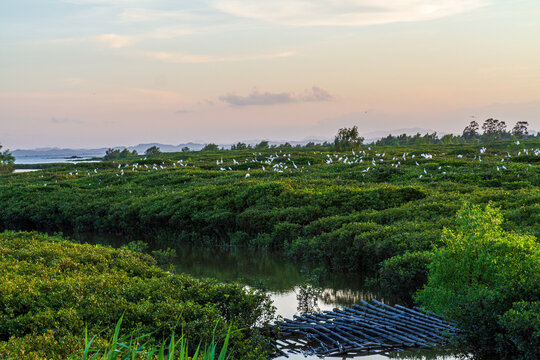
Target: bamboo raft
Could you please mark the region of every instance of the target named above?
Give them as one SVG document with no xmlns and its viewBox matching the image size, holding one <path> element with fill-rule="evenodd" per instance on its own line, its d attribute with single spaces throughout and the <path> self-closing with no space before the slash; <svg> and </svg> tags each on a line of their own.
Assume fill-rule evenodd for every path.
<svg viewBox="0 0 540 360">
<path fill-rule="evenodd" d="M 373 299 L 369 302 L 362 300 L 360 304 L 321 313 L 305 314 L 288 319 L 280 323 L 281 335 L 277 342 L 277 355 L 288 357 L 287 353 L 301 353 L 305 355 L 332 356 L 349 356 L 370 353 L 381 353 L 404 350 L 408 348 L 430 348 L 446 344 L 449 337 L 459 331 L 454 324 L 434 314 L 416 307 L 412 309 L 399 305 L 391 306 Z"/>
</svg>

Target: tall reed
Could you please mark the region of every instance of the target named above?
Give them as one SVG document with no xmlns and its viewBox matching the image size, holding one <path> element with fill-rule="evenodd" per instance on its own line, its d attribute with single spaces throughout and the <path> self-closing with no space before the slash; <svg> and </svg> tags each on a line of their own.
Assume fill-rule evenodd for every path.
<svg viewBox="0 0 540 360">
<path fill-rule="evenodd" d="M 106 347 L 95 349 L 91 347 L 96 337 L 89 339 L 85 329 L 85 347 L 82 355 L 78 354 L 73 355 L 69 360 L 182 360 L 225 360 L 229 359 L 228 348 L 230 336 L 232 332 L 230 326 L 220 350 L 218 350 L 218 344 L 215 338 L 208 344 L 203 345 L 199 344 L 191 357 L 189 350 L 188 343 L 184 336 L 177 337 L 173 332 L 168 340 L 164 341 L 160 346 L 150 341 L 152 334 L 145 334 L 139 335 L 135 331 L 129 334 L 122 335 L 121 331 L 123 316 L 117 322 L 114 333 L 111 338 L 109 343 Z"/>
</svg>

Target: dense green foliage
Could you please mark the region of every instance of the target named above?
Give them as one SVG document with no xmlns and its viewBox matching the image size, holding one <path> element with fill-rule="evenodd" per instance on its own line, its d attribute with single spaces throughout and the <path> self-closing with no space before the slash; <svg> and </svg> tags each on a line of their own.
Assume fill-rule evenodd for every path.
<svg viewBox="0 0 540 360">
<path fill-rule="evenodd" d="M 358 149 L 364 140 L 364 138 L 359 136 L 358 129 L 356 125 L 351 128 L 343 128 L 339 130 L 334 140 L 334 146 L 336 150 L 341 151 L 355 149 L 353 150 L 358 150 Z"/>
<path fill-rule="evenodd" d="M 473 120 L 469 125 L 464 128 L 462 135 L 447 134 L 439 137 L 436 132 L 422 135 L 419 133 L 412 135 L 403 134 L 395 136 L 391 134 L 375 142 L 376 145 L 384 145 L 388 146 L 403 145 L 450 144 L 481 143 L 488 143 L 497 140 L 505 139 L 514 141 L 524 139 L 534 139 L 535 136 L 528 133 L 528 122 L 524 121 L 518 121 L 510 132 L 506 130 L 506 122 L 491 118 L 485 120 L 482 126 L 483 133 L 479 132 L 480 127 L 479 123 Z M 537 133 L 536 138 L 540 138 L 540 133 Z"/>
<path fill-rule="evenodd" d="M 425 307 L 455 320 L 463 332 L 461 336 L 469 351 L 481 356 L 492 355 L 528 359 L 540 359 L 540 245 L 533 236 L 504 231 L 501 225 L 503 220 L 501 213 L 489 205 L 483 211 L 480 207 L 466 205 L 458 212 L 456 230 L 444 229 L 442 237 L 443 246 L 433 253 L 433 260 L 429 267 L 428 284 L 419 292 L 418 297 Z"/>
<path fill-rule="evenodd" d="M 175 275 L 159 269 L 152 258 L 141 253 L 98 246 L 76 244 L 59 238 L 31 233 L 0 233 L 0 358 L 65 359 L 71 354 L 84 348 L 84 328 L 93 337 L 95 346 L 109 346 L 108 340 L 112 334 L 106 331 L 114 329 L 117 320 L 123 316 L 122 326 L 128 332 L 137 331 L 143 334 L 151 333 L 157 344 L 170 337 L 171 333 L 184 334 L 187 341 L 192 344 L 224 339 L 230 325 L 231 330 L 232 355 L 242 358 L 259 358 L 263 356 L 269 339 L 261 333 L 259 326 L 268 324 L 272 319 L 273 309 L 266 295 L 232 284 L 224 285 L 212 280 L 197 280 L 185 275 Z"/>
<path fill-rule="evenodd" d="M 0 145 L 0 164 L 4 165 L 8 165 L 13 163 L 15 159 L 9 150 L 1 151 L 2 147 L 2 145 Z"/>
<path fill-rule="evenodd" d="M 158 156 L 162 154 L 162 153 L 159 147 L 155 146 L 152 146 L 145 151 L 145 155 L 152 157 Z"/>
<path fill-rule="evenodd" d="M 387 292 L 391 294 L 402 302 L 408 303 L 412 300 L 413 296 L 427 281 L 428 271 L 428 267 L 432 260 L 432 253 L 429 251 L 421 252 L 406 252 L 402 255 L 397 255 L 382 262 L 378 274 L 378 285 Z"/>
<path fill-rule="evenodd" d="M 317 262 L 328 268 L 352 271 L 372 269 L 383 260 L 407 252 L 430 250 L 433 243 L 439 243 L 442 228 L 451 224 L 454 215 L 464 201 L 483 204 L 491 201 L 502 208 L 506 220 L 505 229 L 520 229 L 540 236 L 540 159 L 537 140 L 518 144 L 511 142 L 492 143 L 487 150 L 475 145 L 378 148 L 363 147 L 360 152 L 328 153 L 312 149 L 264 150 L 255 153 L 251 150 L 186 152 L 163 154 L 159 158 L 117 162 L 59 165 L 31 173 L 0 175 L 0 227 L 8 229 L 113 233 L 139 238 L 161 247 L 172 247 L 184 243 L 234 244 L 283 250 L 293 257 Z"/>
<path fill-rule="evenodd" d="M 104 159 L 106 160 L 125 159 L 131 156 L 135 156 L 137 155 L 137 151 L 136 150 L 130 151 L 126 148 L 122 150 L 109 148 L 106 152 Z"/>
<path fill-rule="evenodd" d="M 219 149 L 218 145 L 217 145 L 213 143 L 208 143 L 210 144 L 206 144 L 202 149 L 202 151 L 218 151 Z"/>
<path fill-rule="evenodd" d="M 535 139 L 516 141 L 501 141 L 484 144 L 362 147 L 341 152 L 331 152 L 328 147 L 294 148 L 290 147 L 253 149 L 238 143 L 238 151 L 209 149 L 198 152 L 165 153 L 105 162 L 49 165 L 38 172 L 0 175 L 0 228 L 7 229 L 121 234 L 125 239 L 142 240 L 154 248 L 177 248 L 186 244 L 216 244 L 239 245 L 283 251 L 292 258 L 314 262 L 327 269 L 351 271 L 371 271 L 385 289 L 405 299 L 425 283 L 433 245 L 444 248 L 448 232 L 440 240 L 444 228 L 459 228 L 463 221 L 454 217 L 464 202 L 499 207 L 505 219 L 498 230 L 529 233 L 538 239 L 540 231 L 540 142 Z M 104 303 L 106 309 L 96 308 L 83 316 L 77 304 L 68 302 L 62 311 L 46 302 L 35 314 L 10 318 L 0 346 L 5 353 L 23 348 L 31 352 L 34 346 L 51 347 L 51 354 L 59 353 L 58 344 L 69 344 L 70 349 L 81 348 L 80 326 L 88 322 L 94 332 L 103 327 L 110 329 L 123 311 L 128 330 L 140 326 L 148 331 L 158 323 L 160 337 L 169 336 L 177 311 L 170 310 L 174 287 L 160 285 L 164 278 L 193 283 L 193 279 L 171 276 L 159 271 L 140 283 L 131 279 L 123 268 L 121 283 L 142 297 L 133 299 L 125 292 Z M 501 290 L 505 298 L 482 288 L 479 295 L 473 291 L 464 308 L 477 314 L 468 319 L 486 325 L 474 334 L 500 335 L 512 346 L 500 348 L 529 351 L 531 329 L 538 329 L 538 304 L 532 295 L 513 297 Z M 210 336 L 212 322 L 222 320 L 219 330 L 222 335 L 230 318 L 208 304 L 218 301 L 205 289 L 182 297 L 177 305 L 188 318 L 181 326 L 196 340 Z M 255 314 L 244 326 L 251 328 L 256 318 L 267 313 L 261 299 L 253 295 L 245 306 L 235 310 Z M 258 337 L 252 331 L 250 341 L 238 334 L 233 338 L 239 352 Z M 165 263 L 174 253 L 171 249 L 153 253 Z M 33 291 L 23 291 L 12 300 L 23 305 Z M 147 244 L 135 242 L 123 244 L 129 249 L 141 251 Z M 141 308 L 165 306 L 150 317 Z M 110 276 L 113 284 L 118 274 L 106 268 L 102 277 Z M 126 288 L 114 286 L 105 290 L 113 294 Z M 495 316 L 490 301 L 502 304 Z M 142 254 L 116 250 L 149 261 Z M 24 290 L 36 285 L 31 280 L 25 279 Z M 168 289 L 159 300 L 153 296 L 163 288 Z M 70 257 L 58 252 L 56 262 Z M 151 301 L 139 303 L 144 296 L 152 296 Z M 60 288 L 76 289 L 66 282 Z M 125 304 L 113 299 L 127 297 Z M 509 267 L 509 274 L 521 269 Z M 56 312 L 46 312 L 45 308 L 54 308 Z M 244 299 L 242 291 L 234 296 Z M 66 243 L 58 249 L 70 248 Z M 84 293 L 84 285 L 76 291 Z"/>
</svg>

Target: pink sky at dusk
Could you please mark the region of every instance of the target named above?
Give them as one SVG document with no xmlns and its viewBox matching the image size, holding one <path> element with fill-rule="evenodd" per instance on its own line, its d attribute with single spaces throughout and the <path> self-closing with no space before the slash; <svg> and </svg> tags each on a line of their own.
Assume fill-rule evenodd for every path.
<svg viewBox="0 0 540 360">
<path fill-rule="evenodd" d="M 529 121 L 531 129 L 540 130 L 540 25 L 540 4 L 536 1 L 468 0 L 391 0 L 384 3 L 366 0 L 346 1 L 223 0 L 194 2 L 161 0 L 20 0 L 0 4 L 0 54 L 0 144 L 12 149 L 50 146 L 67 147 L 95 147 L 157 142 L 176 144 L 191 141 L 226 143 L 247 139 L 299 140 L 308 137 L 332 137 L 339 127 L 357 125 L 363 133 L 417 127 L 444 132 L 459 132 L 473 119 L 497 118 L 512 126 L 517 121 Z"/>
</svg>

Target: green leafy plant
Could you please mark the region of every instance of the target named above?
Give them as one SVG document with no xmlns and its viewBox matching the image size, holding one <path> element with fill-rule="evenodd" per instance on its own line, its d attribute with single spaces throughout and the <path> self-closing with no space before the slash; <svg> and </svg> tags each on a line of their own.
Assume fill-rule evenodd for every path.
<svg viewBox="0 0 540 360">
<path fill-rule="evenodd" d="M 119 319 L 122 315 L 122 326 L 130 335 L 135 330 L 143 334 L 153 334 L 148 339 L 148 346 L 158 346 L 173 333 L 184 333 L 184 340 L 192 344 L 214 342 L 221 345 L 230 327 L 229 341 L 235 346 L 230 355 L 256 359 L 263 358 L 269 350 L 270 342 L 266 328 L 270 327 L 274 310 L 267 295 L 235 284 L 221 284 L 213 280 L 197 280 L 186 275 L 174 275 L 158 268 L 154 259 L 148 255 L 127 250 L 69 242 L 61 238 L 31 233 L 0 232 L 0 358 L 63 359 L 83 347 L 84 338 L 80 330 L 86 326 L 89 333 L 94 334 L 92 346 L 107 348 L 108 344 L 118 342 Z M 116 325 L 115 332 L 108 331 Z M 254 342 L 260 345 L 253 347 Z"/>
<path fill-rule="evenodd" d="M 164 341 L 160 344 L 156 344 L 150 341 L 152 334 L 140 334 L 135 330 L 128 334 L 122 334 L 121 327 L 123 315 L 116 324 L 114 332 L 107 346 L 100 348 L 96 348 L 92 345 L 96 337 L 89 339 L 86 329 L 85 334 L 84 349 L 82 354 L 77 353 L 70 356 L 69 360 L 122 360 L 126 359 L 139 360 L 229 360 L 228 349 L 232 331 L 230 326 L 220 347 L 214 338 L 207 344 L 199 344 L 195 349 L 190 351 L 189 343 L 184 336 L 177 338 L 173 332 L 168 339 Z"/>
<path fill-rule="evenodd" d="M 417 298 L 426 308 L 455 320 L 462 332 L 461 337 L 462 343 L 472 352 L 481 356 L 496 355 L 500 357 L 520 357 L 526 359 L 537 359 L 540 355 L 538 326 L 539 322 L 538 300 L 540 296 L 539 278 L 540 274 L 540 245 L 534 237 L 529 235 L 521 235 L 503 230 L 502 226 L 503 218 L 499 210 L 489 205 L 483 208 L 473 205 L 466 205 L 457 213 L 455 230 L 444 229 L 442 237 L 443 245 L 436 250 L 429 268 L 428 283 L 418 294 Z"/>
</svg>

